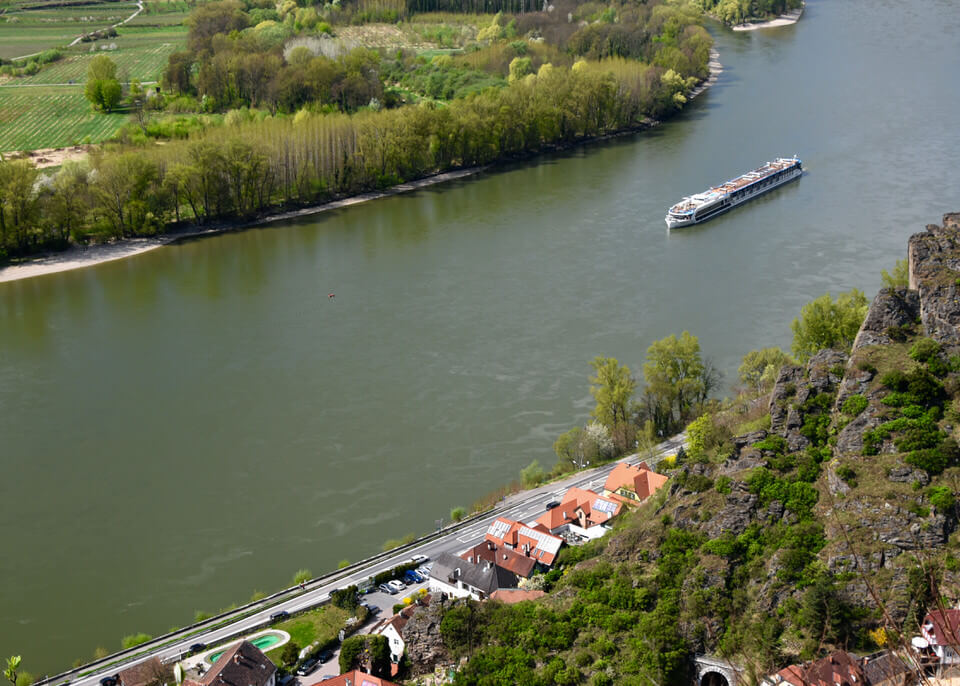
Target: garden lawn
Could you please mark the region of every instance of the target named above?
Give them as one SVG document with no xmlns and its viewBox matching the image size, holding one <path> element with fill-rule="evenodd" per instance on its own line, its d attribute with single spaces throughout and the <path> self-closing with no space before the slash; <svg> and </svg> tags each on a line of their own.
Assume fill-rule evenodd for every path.
<svg viewBox="0 0 960 686">
<path fill-rule="evenodd" d="M 108 114 L 94 112 L 84 95 L 82 87 L 75 86 L 61 87 L 12 87 L 0 86 L 0 152 L 67 146 L 81 142 L 99 142 L 110 138 L 128 118 L 127 114 L 118 113 Z"/>
<path fill-rule="evenodd" d="M 331 605 L 326 605 L 318 609 L 295 617 L 275 625 L 271 628 L 287 631 L 291 636 L 291 640 L 298 645 L 301 649 L 316 641 L 326 641 L 337 637 L 347 618 L 351 616 L 349 612 Z M 285 646 L 281 646 L 265 653 L 274 662 L 280 664 L 280 654 Z"/>
</svg>

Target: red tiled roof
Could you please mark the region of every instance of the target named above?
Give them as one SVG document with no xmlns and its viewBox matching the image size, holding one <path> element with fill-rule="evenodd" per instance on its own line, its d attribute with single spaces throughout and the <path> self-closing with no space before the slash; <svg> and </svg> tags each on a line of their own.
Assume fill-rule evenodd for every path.
<svg viewBox="0 0 960 686">
<path fill-rule="evenodd" d="M 548 532 L 566 524 L 578 521 L 576 511 L 578 507 L 578 503 L 576 499 L 568 499 L 569 493 L 562 504 L 549 510 L 548 510 L 536 520 L 536 523 L 546 528 Z"/>
<path fill-rule="evenodd" d="M 960 645 L 960 609 L 949 609 L 944 611 L 936 610 L 927 614 L 921 626 L 921 633 L 932 645 Z"/>
<path fill-rule="evenodd" d="M 485 535 L 485 540 L 500 546 L 512 547 L 518 552 L 535 560 L 547 566 L 552 565 L 558 551 L 563 542 L 561 538 L 553 535 L 541 524 L 530 527 L 520 522 L 499 517 L 490 526 Z"/>
<path fill-rule="evenodd" d="M 538 590 L 508 589 L 500 589 L 491 594 L 490 599 L 502 602 L 506 604 L 513 604 L 528 600 L 533 600 L 547 595 L 544 591 Z"/>
<path fill-rule="evenodd" d="M 164 676 L 166 671 L 164 667 L 158 658 L 155 656 L 120 671 L 118 675 L 121 686 L 145 686 L 148 684 L 165 682 L 167 680 Z"/>
<path fill-rule="evenodd" d="M 359 670 L 353 670 L 323 682 L 324 686 L 347 686 L 348 682 L 352 686 L 399 686 L 393 682 L 365 673 Z"/>
<path fill-rule="evenodd" d="M 844 651 L 838 651 L 818 661 L 801 665 L 792 665 L 776 673 L 782 680 L 795 686 L 863 686 L 865 682 L 864 674 L 859 661 L 856 657 Z"/>
<path fill-rule="evenodd" d="M 496 545 L 488 540 L 460 554 L 461 558 L 469 561 L 472 556 L 474 562 L 481 560 L 491 562 L 512 572 L 518 576 L 528 579 L 532 574 L 536 565 L 536 561 L 509 548 Z"/>
<path fill-rule="evenodd" d="M 668 477 L 649 470 L 645 462 L 635 466 L 622 462 L 612 470 L 605 483 L 604 490 L 611 493 L 610 497 L 625 503 L 636 502 L 615 493 L 618 489 L 625 487 L 635 492 L 641 501 L 653 494 L 667 482 Z"/>
<path fill-rule="evenodd" d="M 206 673 L 194 682 L 204 686 L 263 686 L 276 671 L 276 666 L 253 644 L 245 640 L 234 645 L 225 651 Z"/>
</svg>

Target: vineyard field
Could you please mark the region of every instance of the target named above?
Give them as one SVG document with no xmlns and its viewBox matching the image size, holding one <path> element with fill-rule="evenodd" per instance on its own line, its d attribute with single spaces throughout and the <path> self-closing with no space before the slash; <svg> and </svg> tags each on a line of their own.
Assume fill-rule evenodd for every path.
<svg viewBox="0 0 960 686">
<path fill-rule="evenodd" d="M 106 114 L 93 112 L 89 102 L 85 99 L 82 89 L 74 87 L 21 87 L 0 87 L 0 151 L 28 150 L 64 146 L 83 141 L 98 142 L 110 138 L 129 117 L 125 114 Z"/>
<path fill-rule="evenodd" d="M 159 42 L 154 44 L 125 48 L 121 47 L 122 39 L 117 37 L 118 50 L 100 51 L 95 53 L 71 54 L 63 59 L 50 65 L 34 75 L 19 77 L 9 83 L 13 85 L 58 84 L 74 82 L 81 86 L 85 81 L 88 66 L 95 54 L 105 54 L 117 64 L 117 78 L 124 83 L 135 79 L 141 81 L 154 81 L 158 80 L 167 61 L 168 55 L 183 46 L 180 42 Z"/>
</svg>

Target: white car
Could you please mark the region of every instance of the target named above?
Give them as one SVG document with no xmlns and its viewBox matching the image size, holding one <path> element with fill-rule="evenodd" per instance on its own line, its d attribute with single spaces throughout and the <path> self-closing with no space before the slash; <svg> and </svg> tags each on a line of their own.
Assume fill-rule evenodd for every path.
<svg viewBox="0 0 960 686">
<path fill-rule="evenodd" d="M 425 563 L 429 560 L 428 556 L 421 554 L 417 554 L 419 555 L 415 555 L 411 558 L 411 562 L 415 562 L 419 564 Z"/>
<path fill-rule="evenodd" d="M 387 586 L 394 590 L 394 591 L 398 593 L 406 589 L 406 585 L 402 582 L 398 580 L 392 580 L 387 582 Z"/>
</svg>

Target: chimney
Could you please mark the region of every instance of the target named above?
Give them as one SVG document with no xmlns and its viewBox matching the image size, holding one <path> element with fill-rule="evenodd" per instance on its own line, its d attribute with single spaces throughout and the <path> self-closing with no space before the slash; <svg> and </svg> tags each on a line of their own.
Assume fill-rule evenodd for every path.
<svg viewBox="0 0 960 686">
<path fill-rule="evenodd" d="M 461 574 L 461 570 L 459 567 L 454 570 L 454 576 L 455 578 L 459 578 Z"/>
<path fill-rule="evenodd" d="M 492 541 L 487 541 L 488 550 L 495 550 L 495 546 Z"/>
<path fill-rule="evenodd" d="M 234 655 L 233 660 L 235 664 L 240 665 L 242 660 L 242 657 L 239 651 Z"/>
<path fill-rule="evenodd" d="M 472 564 L 474 560 L 472 555 L 470 555 L 467 561 Z"/>
</svg>

